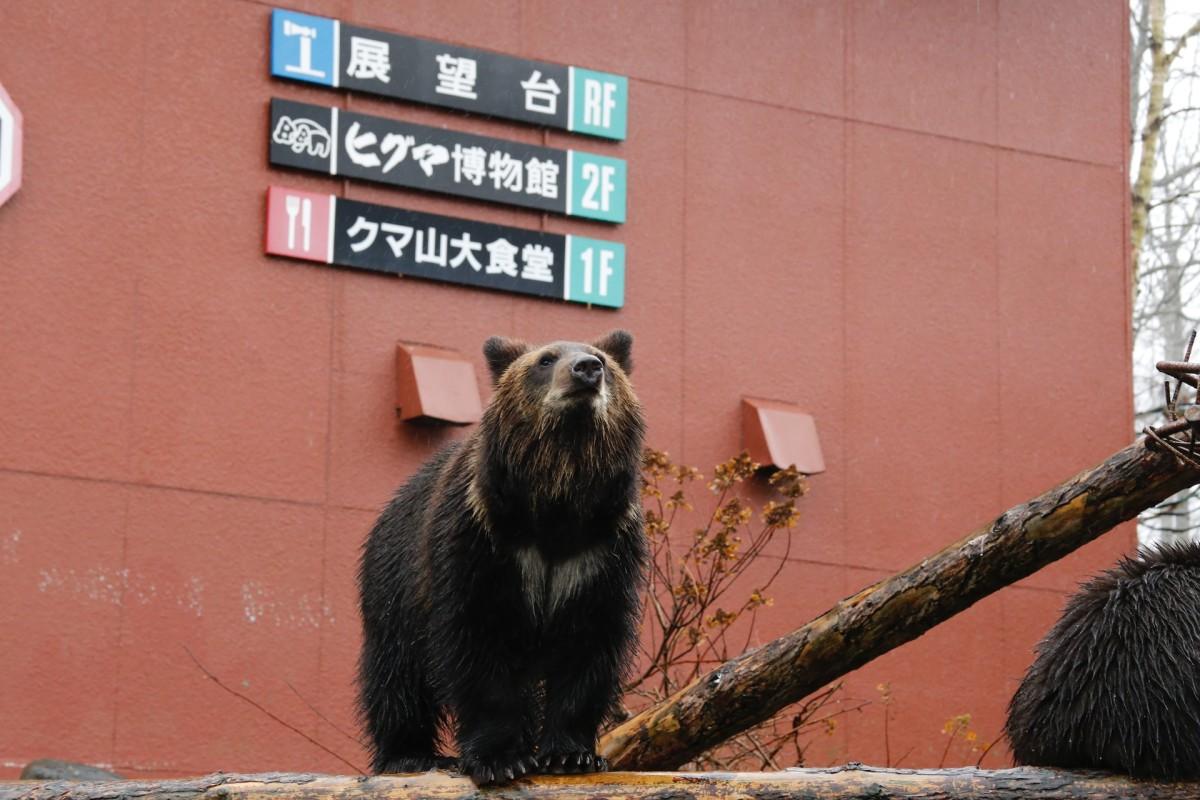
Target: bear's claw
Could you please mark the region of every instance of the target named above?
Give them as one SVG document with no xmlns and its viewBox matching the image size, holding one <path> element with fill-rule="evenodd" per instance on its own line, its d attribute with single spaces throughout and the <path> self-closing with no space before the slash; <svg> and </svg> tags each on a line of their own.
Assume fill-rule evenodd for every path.
<svg viewBox="0 0 1200 800">
<path fill-rule="evenodd" d="M 557 774 L 603 772 L 608 770 L 608 761 L 591 750 L 554 750 L 541 754 L 538 759 L 539 765 L 543 771 Z"/>
<path fill-rule="evenodd" d="M 525 776 L 537 770 L 537 759 L 532 756 L 487 758 L 462 757 L 459 762 L 460 772 L 468 777 L 478 786 L 507 783 Z"/>
</svg>

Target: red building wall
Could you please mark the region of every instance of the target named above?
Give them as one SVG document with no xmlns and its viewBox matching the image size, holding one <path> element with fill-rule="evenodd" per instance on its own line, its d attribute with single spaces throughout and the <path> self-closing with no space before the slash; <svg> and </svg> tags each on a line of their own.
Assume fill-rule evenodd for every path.
<svg viewBox="0 0 1200 800">
<path fill-rule="evenodd" d="M 268 79 L 268 4 L 243 0 L 64 0 L 42 3 L 0 0 L 0 80 L 25 113 L 25 187 L 0 210 L 0 698 L 0 775 L 12 775 L 30 758 L 55 756 L 110 765 L 131 775 L 345 767 L 206 681 L 188 656 L 320 740 L 361 760 L 358 750 L 296 698 L 288 683 L 345 730 L 353 730 L 352 675 L 359 633 L 352 576 L 360 542 L 392 489 L 437 447 L 465 431 L 401 425 L 393 414 L 395 341 L 424 340 L 473 355 L 489 334 L 582 339 L 619 325 L 635 332 L 636 387 L 650 415 L 649 443 L 703 469 L 739 450 L 739 398 L 744 394 L 796 401 L 816 416 L 829 471 L 813 479 L 793 548 L 759 633 L 771 637 L 806 621 L 843 596 L 921 558 L 1009 506 L 1090 465 L 1131 439 L 1127 260 L 1127 12 L 1124 2 L 1010 0 L 805 2 L 407 2 L 296 0 L 296 8 L 364 25 L 629 75 L 629 140 L 618 144 Z M 262 255 L 264 192 L 270 183 L 494 222 L 616 239 L 628 246 L 627 306 L 618 312 L 290 262 Z M 267 100 L 275 95 L 518 140 L 616 155 L 629 161 L 629 223 L 616 227 L 267 168 Z M 999 735 L 1005 703 L 1073 584 L 1133 547 L 1133 531 L 1124 527 L 848 677 L 844 696 L 878 701 L 877 683 L 892 684 L 888 751 L 880 703 L 848 716 L 809 750 L 812 765 L 852 760 L 936 767 L 946 743 L 941 723 L 965 711 L 982 741 Z M 946 763 L 976 759 L 957 747 Z M 1002 746 L 984 764 L 1008 763 Z"/>
</svg>

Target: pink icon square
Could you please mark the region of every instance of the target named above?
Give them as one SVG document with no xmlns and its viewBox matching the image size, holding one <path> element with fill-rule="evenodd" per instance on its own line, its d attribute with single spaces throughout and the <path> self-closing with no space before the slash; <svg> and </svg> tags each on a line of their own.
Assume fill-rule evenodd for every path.
<svg viewBox="0 0 1200 800">
<path fill-rule="evenodd" d="M 268 190 L 267 206 L 266 253 L 327 263 L 332 263 L 332 239 L 334 199 L 331 195 L 312 193 L 272 186 Z"/>
</svg>

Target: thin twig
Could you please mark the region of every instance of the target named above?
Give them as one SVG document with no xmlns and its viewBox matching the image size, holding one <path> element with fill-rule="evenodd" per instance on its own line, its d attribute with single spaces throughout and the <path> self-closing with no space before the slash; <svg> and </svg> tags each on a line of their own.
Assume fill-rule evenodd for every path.
<svg viewBox="0 0 1200 800">
<path fill-rule="evenodd" d="M 336 731 L 352 742 L 361 747 L 366 746 L 362 740 L 350 734 L 340 727 L 327 717 L 303 696 L 298 691 L 290 682 L 285 681 L 285 685 L 316 715 Z"/>
<path fill-rule="evenodd" d="M 983 750 L 976 763 L 976 768 L 980 768 L 981 763 L 991 750 L 995 744 L 999 741 L 999 737 L 995 738 L 983 748 Z"/>
<path fill-rule="evenodd" d="M 313 745 L 335 758 L 361 775 L 366 776 L 366 772 L 295 726 L 282 719 L 251 698 L 228 686 L 206 668 L 196 657 L 185 644 L 181 646 L 204 675 L 222 689 L 250 705 L 274 721 L 303 738 Z"/>
</svg>

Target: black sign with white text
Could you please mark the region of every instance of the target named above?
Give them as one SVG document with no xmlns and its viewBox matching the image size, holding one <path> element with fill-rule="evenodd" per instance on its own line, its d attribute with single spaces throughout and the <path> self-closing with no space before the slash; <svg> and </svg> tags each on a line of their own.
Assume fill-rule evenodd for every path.
<svg viewBox="0 0 1200 800">
<path fill-rule="evenodd" d="M 628 81 L 625 76 L 509 56 L 482 50 L 350 25 L 338 20 L 281 9 L 272 10 L 271 71 L 277 77 L 479 113 L 618 140 L 626 138 Z"/>
<path fill-rule="evenodd" d="M 561 150 L 410 123 L 333 108 L 273 98 L 271 104 L 269 153 L 271 164 L 561 213 L 612 222 L 625 221 L 626 166 L 624 160 L 571 150 Z"/>
<path fill-rule="evenodd" d="M 393 274 L 618 308 L 624 299 L 624 246 L 613 242 L 479 222 L 273 186 L 268 190 L 266 253 Z"/>
</svg>

